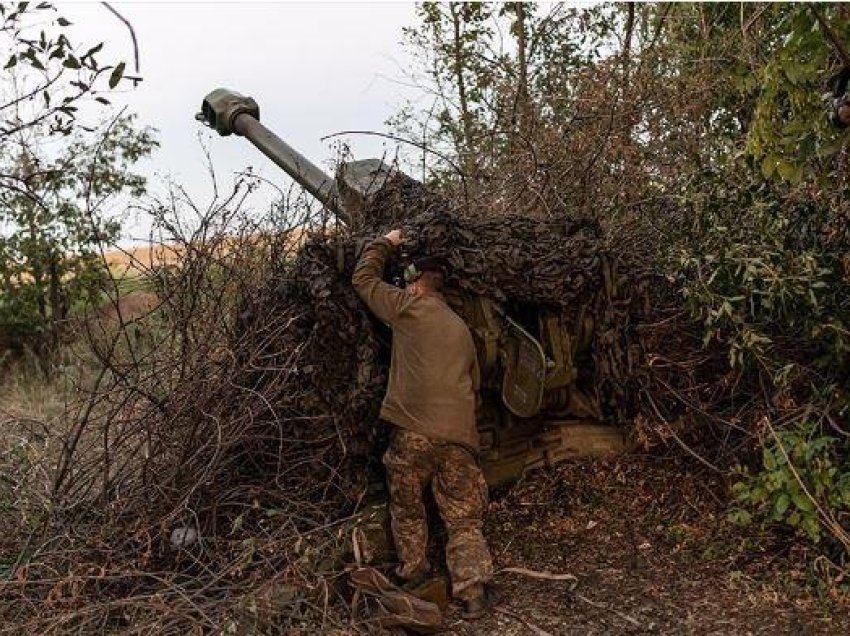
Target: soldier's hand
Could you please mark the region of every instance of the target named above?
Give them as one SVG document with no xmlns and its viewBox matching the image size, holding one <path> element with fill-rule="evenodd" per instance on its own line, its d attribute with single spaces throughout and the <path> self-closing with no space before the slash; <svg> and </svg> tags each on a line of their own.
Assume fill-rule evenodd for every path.
<svg viewBox="0 0 850 636">
<path fill-rule="evenodd" d="M 402 231 L 399 229 L 395 229 L 386 234 L 385 237 L 387 239 L 391 242 L 393 246 L 397 246 L 401 244 L 402 240 Z"/>
</svg>

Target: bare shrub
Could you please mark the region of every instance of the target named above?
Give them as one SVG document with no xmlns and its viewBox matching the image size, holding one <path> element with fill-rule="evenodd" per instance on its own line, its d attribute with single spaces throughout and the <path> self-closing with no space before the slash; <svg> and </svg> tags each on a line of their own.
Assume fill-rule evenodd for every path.
<svg viewBox="0 0 850 636">
<path fill-rule="evenodd" d="M 175 267 L 141 268 L 153 291 L 121 295 L 119 281 L 114 281 L 110 303 L 81 325 L 89 346 L 83 355 L 98 372 L 77 388 L 77 399 L 70 403 L 61 425 L 48 432 L 61 441 L 50 476 L 50 513 L 34 529 L 8 580 L 0 584 L 4 621 L 34 633 L 113 630 L 186 632 L 195 627 L 211 629 L 284 620 L 293 624 L 322 614 L 332 592 L 325 577 L 339 565 L 316 561 L 337 552 L 326 547 L 337 542 L 345 504 L 364 494 L 334 490 L 335 460 L 321 449 L 339 444 L 332 425 L 302 407 L 310 398 L 295 379 L 302 373 L 299 342 L 310 319 L 295 300 L 278 305 L 255 330 L 251 319 L 275 297 L 274 290 L 296 266 L 295 252 L 312 220 L 307 206 L 290 203 L 274 227 L 252 220 L 245 210 L 246 198 L 258 182 L 243 176 L 231 192 L 207 208 L 198 208 L 177 188 L 168 201 L 152 201 L 147 210 L 154 216 L 161 244 L 181 254 Z M 287 336 L 296 322 L 302 329 Z"/>
</svg>

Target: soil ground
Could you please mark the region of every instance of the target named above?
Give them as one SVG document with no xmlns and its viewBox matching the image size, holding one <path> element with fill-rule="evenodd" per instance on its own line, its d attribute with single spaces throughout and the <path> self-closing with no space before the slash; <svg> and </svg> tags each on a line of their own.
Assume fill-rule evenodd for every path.
<svg viewBox="0 0 850 636">
<path fill-rule="evenodd" d="M 680 464 L 679 460 L 633 455 L 613 462 L 583 461 L 532 474 L 506 492 L 493 497 L 485 530 L 498 568 L 514 567 L 577 576 L 576 583 L 502 572 L 495 579 L 501 598 L 496 611 L 475 623 L 461 621 L 455 607 L 450 612 L 448 633 L 467 635 L 500 634 L 749 634 L 850 634 L 850 605 L 846 594 L 813 575 L 812 555 L 791 537 L 731 526 L 725 519 L 725 503 L 716 495 L 726 490 L 719 480 Z"/>
</svg>

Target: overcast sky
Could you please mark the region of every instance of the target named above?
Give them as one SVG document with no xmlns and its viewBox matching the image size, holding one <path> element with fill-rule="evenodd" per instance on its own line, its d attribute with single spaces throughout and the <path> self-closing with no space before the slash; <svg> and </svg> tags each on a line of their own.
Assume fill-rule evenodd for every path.
<svg viewBox="0 0 850 636">
<path fill-rule="evenodd" d="M 261 107 L 261 120 L 306 156 L 326 169 L 333 154 L 328 142 L 319 141 L 325 135 L 349 129 L 384 131 L 385 123 L 414 92 L 401 84 L 410 61 L 401 45 L 403 27 L 415 24 L 415 4 L 391 2 L 115 2 L 111 4 L 132 23 L 139 41 L 141 85 L 124 91 L 116 103 L 126 103 L 142 122 L 158 129 L 161 146 L 149 168 L 173 177 L 203 201 L 210 197 L 209 178 L 197 133 L 203 128 L 193 119 L 205 94 L 217 87 L 228 87 L 255 98 Z M 81 44 L 105 42 L 101 60 L 127 60 L 128 73 L 132 72 L 133 48 L 127 27 L 98 2 L 58 2 L 59 12 L 73 22 L 73 38 Z M 207 136 L 218 177 L 230 184 L 233 172 L 251 165 L 264 176 L 286 184 L 285 175 L 241 137 Z M 347 139 L 357 159 L 376 156 L 395 149 L 374 137 L 355 136 Z M 145 234 L 144 224 L 130 223 L 130 234 Z"/>
</svg>

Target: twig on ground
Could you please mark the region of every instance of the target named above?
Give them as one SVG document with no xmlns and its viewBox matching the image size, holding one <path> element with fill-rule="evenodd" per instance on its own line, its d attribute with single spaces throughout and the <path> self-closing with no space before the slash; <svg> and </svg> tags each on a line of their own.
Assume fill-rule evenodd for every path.
<svg viewBox="0 0 850 636">
<path fill-rule="evenodd" d="M 506 567 L 497 571 L 496 574 L 507 573 L 512 573 L 538 579 L 561 581 L 569 581 L 573 583 L 571 588 L 573 590 L 578 580 L 574 575 L 566 573 L 552 573 L 548 571 L 541 571 L 520 567 Z"/>
<path fill-rule="evenodd" d="M 634 618 L 618 610 L 613 608 L 606 604 L 595 602 L 580 594 L 575 594 L 575 597 L 583 602 L 596 608 L 609 611 L 629 623 L 637 627 L 641 627 L 642 624 Z"/>
<path fill-rule="evenodd" d="M 535 625 L 514 611 L 501 607 L 494 607 L 494 611 L 519 621 L 537 636 L 553 636 L 553 634 Z"/>
</svg>

